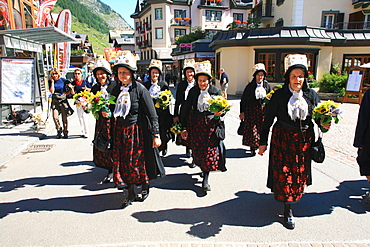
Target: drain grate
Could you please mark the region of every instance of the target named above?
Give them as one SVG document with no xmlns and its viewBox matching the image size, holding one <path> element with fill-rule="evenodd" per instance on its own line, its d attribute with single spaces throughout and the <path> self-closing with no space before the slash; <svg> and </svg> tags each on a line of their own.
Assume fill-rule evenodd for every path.
<svg viewBox="0 0 370 247">
<path fill-rule="evenodd" d="M 25 153 L 31 153 L 40 152 L 44 152 L 48 151 L 56 145 L 52 144 L 36 144 L 38 145 L 34 144 L 36 145 L 32 145 L 28 147 L 25 151 L 22 152 Z"/>
</svg>

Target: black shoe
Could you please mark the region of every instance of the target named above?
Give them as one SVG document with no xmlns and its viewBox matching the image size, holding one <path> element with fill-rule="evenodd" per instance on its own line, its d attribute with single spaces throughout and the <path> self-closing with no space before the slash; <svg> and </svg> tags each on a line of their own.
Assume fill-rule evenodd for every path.
<svg viewBox="0 0 370 247">
<path fill-rule="evenodd" d="M 187 165 L 191 168 L 195 168 L 196 166 L 197 165 L 193 162 Z"/>
<path fill-rule="evenodd" d="M 89 138 L 85 135 L 81 135 L 80 137 L 85 138 Z"/>
<path fill-rule="evenodd" d="M 205 184 L 203 184 L 202 187 L 205 192 L 207 191 L 211 191 L 211 188 L 209 184 L 207 183 Z"/>
<path fill-rule="evenodd" d="M 291 230 L 295 228 L 295 226 L 294 217 L 292 216 L 284 216 L 284 225 L 287 229 L 291 229 Z"/>
<path fill-rule="evenodd" d="M 188 149 L 186 149 L 186 154 L 187 158 L 188 158 L 192 157 L 192 153 L 191 149 L 186 148 Z"/>
<path fill-rule="evenodd" d="M 141 202 L 145 201 L 148 197 L 149 195 L 149 191 L 147 190 L 143 190 L 141 193 L 141 195 L 137 195 L 134 200 L 135 201 Z"/>
<path fill-rule="evenodd" d="M 162 156 L 165 156 L 167 153 L 167 149 L 164 149 L 162 152 Z"/>
<path fill-rule="evenodd" d="M 62 131 L 57 131 L 57 133 L 56 138 L 59 139 L 60 139 L 62 135 Z"/>
<path fill-rule="evenodd" d="M 251 156 L 255 156 L 256 154 L 256 149 L 255 148 L 251 148 Z"/>
<path fill-rule="evenodd" d="M 68 134 L 64 134 L 63 137 L 64 139 L 68 139 Z"/>
<path fill-rule="evenodd" d="M 131 201 L 132 200 L 126 199 L 125 199 L 122 204 L 121 207 L 121 209 L 125 209 L 127 207 L 132 204 Z"/>
<path fill-rule="evenodd" d="M 101 181 L 101 185 L 102 184 L 113 182 L 113 173 L 108 173 L 106 177 L 103 177 L 105 178 Z"/>
</svg>

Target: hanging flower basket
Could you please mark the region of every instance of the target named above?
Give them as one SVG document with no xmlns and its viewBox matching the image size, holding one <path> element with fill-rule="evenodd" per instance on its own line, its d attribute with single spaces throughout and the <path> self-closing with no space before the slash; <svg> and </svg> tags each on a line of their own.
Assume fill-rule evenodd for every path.
<svg viewBox="0 0 370 247">
<path fill-rule="evenodd" d="M 221 3 L 223 1 L 221 0 L 216 0 L 216 3 Z"/>
<path fill-rule="evenodd" d="M 245 24 L 248 24 L 248 21 L 244 21 L 241 23 Z"/>
<path fill-rule="evenodd" d="M 235 23 L 240 24 L 242 22 L 239 20 L 235 20 Z"/>
<path fill-rule="evenodd" d="M 188 17 L 185 17 L 184 20 L 186 21 L 190 21 L 192 19 Z"/>
<path fill-rule="evenodd" d="M 177 21 L 181 21 L 183 19 L 180 17 L 175 17 L 174 20 Z"/>
</svg>

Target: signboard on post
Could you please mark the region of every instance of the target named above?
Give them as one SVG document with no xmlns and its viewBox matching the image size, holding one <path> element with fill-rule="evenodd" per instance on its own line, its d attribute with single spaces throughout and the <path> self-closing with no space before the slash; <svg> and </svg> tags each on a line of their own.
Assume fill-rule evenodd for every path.
<svg viewBox="0 0 370 247">
<path fill-rule="evenodd" d="M 346 102 L 348 98 L 348 95 L 357 95 L 359 100 L 359 104 L 361 103 L 362 99 L 362 85 L 363 81 L 364 69 L 359 67 L 356 67 L 351 69 L 348 73 L 348 77 L 346 85 L 344 98 L 342 103 Z"/>
<path fill-rule="evenodd" d="M 0 79 L 1 84 L 0 86 L 1 90 L 0 95 L 0 104 L 8 104 L 10 105 L 15 104 L 19 105 L 24 104 L 35 104 L 35 60 L 27 58 L 1 58 L 0 63 L 1 70 Z"/>
</svg>

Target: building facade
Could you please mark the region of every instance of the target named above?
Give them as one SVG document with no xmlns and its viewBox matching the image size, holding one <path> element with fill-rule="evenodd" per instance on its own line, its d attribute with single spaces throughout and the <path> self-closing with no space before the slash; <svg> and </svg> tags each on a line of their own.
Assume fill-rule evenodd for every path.
<svg viewBox="0 0 370 247">
<path fill-rule="evenodd" d="M 141 59 L 138 64 L 140 70 L 144 72 L 151 59 L 160 59 L 164 63 L 164 71 L 174 69 L 178 71 L 177 58 L 173 62 L 172 50 L 177 47 L 176 40 L 179 36 L 188 35 L 194 28 L 198 27 L 206 32 L 207 38 L 211 39 L 218 31 L 227 30 L 228 25 L 235 20 L 247 20 L 250 12 L 252 0 L 156 0 L 138 0 L 135 13 L 131 15 L 135 23 L 135 37 L 136 41 L 135 52 L 140 55 Z M 214 60 L 214 55 L 209 58 Z M 176 74 L 172 70 L 171 74 Z"/>
<path fill-rule="evenodd" d="M 231 94 L 241 94 L 246 84 L 252 80 L 252 68 L 255 63 L 261 62 L 265 64 L 268 74 L 267 79 L 271 82 L 282 82 L 285 72 L 283 60 L 286 55 L 297 53 L 307 55 L 309 62 L 309 70 L 316 79 L 320 80 L 324 73 L 330 73 L 331 66 L 335 64 L 340 65 L 343 71 L 370 62 L 370 1 L 352 0 L 329 0 L 325 1 L 315 0 L 264 0 L 252 8 L 253 16 L 261 21 L 260 27 L 256 29 L 249 29 L 237 28 L 233 30 L 220 32 L 214 38 L 210 46 L 216 53 L 216 70 L 222 67 L 228 72 L 230 80 L 229 90 Z M 369 68 L 365 73 L 366 83 L 370 85 L 369 76 Z"/>
</svg>

